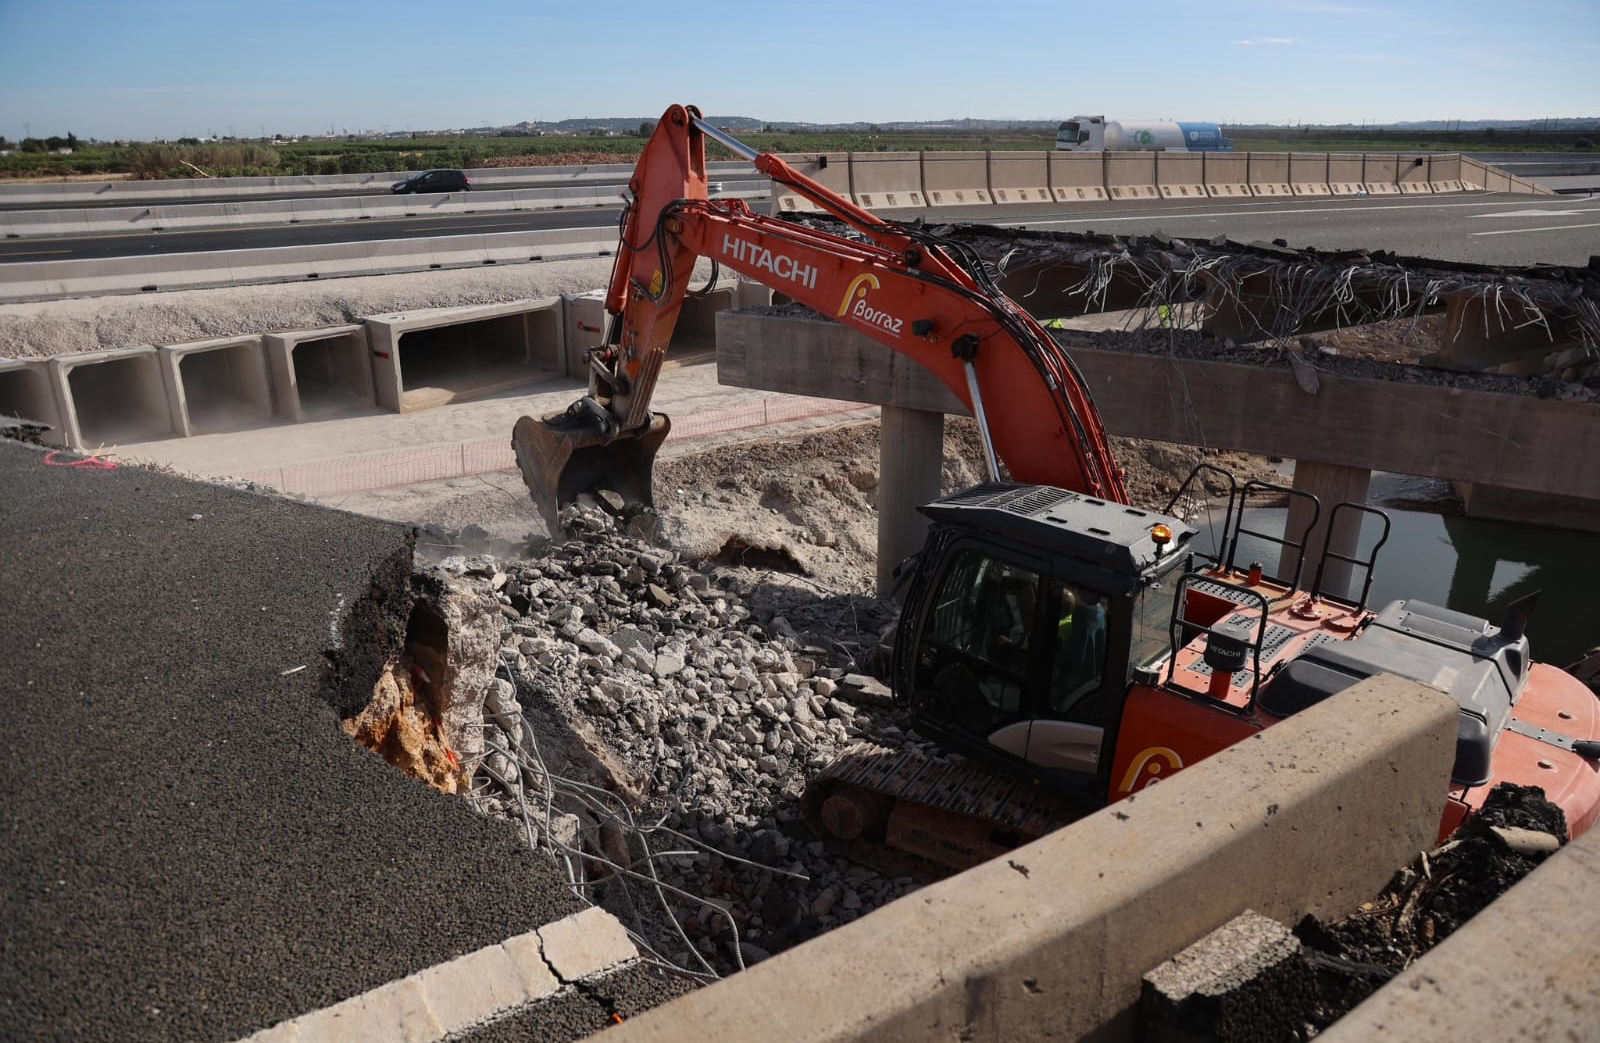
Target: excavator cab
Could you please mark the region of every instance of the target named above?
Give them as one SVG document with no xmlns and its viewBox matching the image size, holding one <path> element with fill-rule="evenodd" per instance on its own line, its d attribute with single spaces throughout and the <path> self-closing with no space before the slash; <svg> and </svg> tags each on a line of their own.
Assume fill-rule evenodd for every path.
<svg viewBox="0 0 1600 1043">
<path fill-rule="evenodd" d="M 926 506 L 923 511 L 938 522 L 907 595 L 894 669 L 895 690 L 909 703 L 919 730 L 996 769 L 1049 780 L 1059 792 L 1104 798 L 1108 743 L 1114 742 L 1123 699 L 1135 669 L 1168 651 L 1173 583 L 1189 560 L 1180 550 L 1193 532 L 1177 520 L 1047 487 L 990 483 Z"/>
</svg>

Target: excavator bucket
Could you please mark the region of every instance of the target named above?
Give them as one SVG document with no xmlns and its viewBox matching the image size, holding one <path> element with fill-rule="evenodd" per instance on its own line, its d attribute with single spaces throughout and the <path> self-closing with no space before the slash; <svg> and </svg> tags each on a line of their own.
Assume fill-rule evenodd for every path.
<svg viewBox="0 0 1600 1043">
<path fill-rule="evenodd" d="M 518 467 L 551 536 L 559 537 L 558 516 L 560 508 L 586 493 L 615 492 L 625 505 L 653 506 L 652 484 L 654 460 L 672 425 L 666 414 L 652 413 L 648 423 L 632 431 L 617 433 L 596 407 L 593 411 L 575 408 L 539 419 L 521 416 L 513 428 L 512 443 Z"/>
</svg>

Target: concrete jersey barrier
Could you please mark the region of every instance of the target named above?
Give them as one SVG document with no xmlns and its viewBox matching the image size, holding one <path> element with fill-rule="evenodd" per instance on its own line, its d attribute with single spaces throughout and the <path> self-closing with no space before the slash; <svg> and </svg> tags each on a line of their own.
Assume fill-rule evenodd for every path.
<svg viewBox="0 0 1600 1043">
<path fill-rule="evenodd" d="M 1250 154 L 1207 154 L 1203 155 L 1203 167 L 1206 189 L 1210 196 L 1220 198 L 1250 197 Z"/>
<path fill-rule="evenodd" d="M 1338 196 L 1354 196 L 1365 192 L 1364 183 L 1364 155 L 1348 153 L 1328 153 L 1326 178 L 1332 194 Z"/>
<path fill-rule="evenodd" d="M 1049 183 L 1054 201 L 1064 203 L 1102 201 L 1107 198 L 1104 180 L 1103 162 L 1099 154 L 1081 152 L 1051 152 L 1048 157 Z"/>
<path fill-rule="evenodd" d="M 1247 908 L 1290 924 L 1308 912 L 1329 918 L 1353 910 L 1435 837 L 1454 751 L 1459 706 L 1442 693 L 1386 675 L 1367 680 L 1124 801 L 983 865 L 913 893 L 837 930 L 605 1031 L 606 1043 L 698 1043 L 703 1040 L 762 1040 L 774 1035 L 792 1043 L 898 1042 L 959 1039 L 975 1042 L 1089 1038 L 1097 1032 L 1121 1039 L 1145 972 Z"/>
<path fill-rule="evenodd" d="M 1290 155 L 1285 153 L 1248 153 L 1247 158 L 1250 191 L 1252 195 L 1276 197 L 1293 195 L 1290 179 Z"/>
<path fill-rule="evenodd" d="M 1431 194 L 1433 190 L 1429 174 L 1431 157 L 1427 155 L 1402 155 L 1397 158 L 1397 183 L 1401 194 Z"/>
<path fill-rule="evenodd" d="M 992 150 L 989 154 L 989 180 L 992 197 L 997 204 L 1044 203 L 1053 202 L 1049 163 L 1050 153 L 1042 151 L 1004 152 Z"/>
<path fill-rule="evenodd" d="M 1105 184 L 1110 197 L 1118 200 L 1158 198 L 1156 167 L 1158 153 L 1152 152 L 1103 152 Z"/>
<path fill-rule="evenodd" d="M 1330 165 L 1330 156 L 1326 153 L 1291 153 L 1289 157 L 1289 182 L 1291 190 L 1295 196 L 1327 196 L 1331 194 L 1328 172 Z"/>
<path fill-rule="evenodd" d="M 1398 195 L 1400 191 L 1397 181 L 1398 161 L 1396 156 L 1389 154 L 1377 154 L 1369 153 L 1364 156 L 1363 176 L 1362 180 L 1365 190 L 1371 195 Z"/>
<path fill-rule="evenodd" d="M 1204 199 L 1208 196 L 1205 185 L 1205 155 L 1201 153 L 1157 152 L 1156 176 L 1158 190 L 1164 199 Z"/>
<path fill-rule="evenodd" d="M 858 205 L 870 210 L 910 208 L 923 208 L 926 204 L 922 189 L 921 154 L 914 152 L 887 152 L 883 153 L 849 153 L 849 183 L 853 199 Z"/>
<path fill-rule="evenodd" d="M 848 198 L 852 195 L 850 180 L 851 154 L 840 152 L 831 153 L 783 154 L 779 157 L 797 171 L 818 182 L 835 193 Z M 771 190 L 771 209 L 774 214 L 793 212 L 815 212 L 820 209 L 811 199 L 788 186 L 773 182 Z"/>
<path fill-rule="evenodd" d="M 923 185 L 929 205 L 935 207 L 985 205 L 994 203 L 989 189 L 988 152 L 924 152 L 922 169 Z"/>
</svg>

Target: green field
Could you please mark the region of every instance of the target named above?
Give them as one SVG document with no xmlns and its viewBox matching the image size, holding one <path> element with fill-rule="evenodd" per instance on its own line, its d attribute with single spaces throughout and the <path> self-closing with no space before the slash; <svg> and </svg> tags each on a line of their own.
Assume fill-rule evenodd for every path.
<svg viewBox="0 0 1600 1043">
<path fill-rule="evenodd" d="M 441 136 L 375 140 L 320 139 L 291 142 L 235 141 L 200 143 L 107 145 L 82 143 L 70 156 L 44 151 L 17 151 L 0 159 L 0 178 L 41 178 L 103 174 L 151 178 L 312 175 L 564 163 L 626 162 L 637 156 L 647 138 L 636 134 L 580 136 Z M 1304 131 L 1226 131 L 1240 151 L 1520 151 L 1587 152 L 1596 148 L 1592 138 L 1527 132 L 1395 133 L 1379 131 L 1324 132 L 1311 129 Z M 1054 131 L 907 131 L 802 133 L 749 132 L 740 139 L 757 150 L 796 153 L 819 152 L 1046 150 L 1054 147 Z M 707 148 L 712 159 L 732 159 L 732 155 L 713 143 Z"/>
</svg>

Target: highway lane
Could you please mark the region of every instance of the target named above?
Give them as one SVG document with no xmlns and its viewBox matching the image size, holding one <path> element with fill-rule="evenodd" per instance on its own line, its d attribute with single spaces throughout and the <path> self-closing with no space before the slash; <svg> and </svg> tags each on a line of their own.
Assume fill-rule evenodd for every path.
<svg viewBox="0 0 1600 1043">
<path fill-rule="evenodd" d="M 69 202 L 9 202 L 0 192 L 0 210 L 13 211 L 76 209 L 94 209 L 137 206 L 163 206 L 222 203 L 255 203 L 288 200 L 325 200 L 360 197 L 365 198 L 390 196 L 392 181 L 386 180 L 369 187 L 348 186 L 342 190 L 305 190 L 287 189 L 265 193 L 222 193 L 214 195 L 133 196 L 111 192 L 89 199 Z M 469 169 L 466 174 L 473 179 L 474 191 L 509 191 L 513 190 L 584 187 L 607 192 L 619 193 L 627 187 L 626 175 L 615 175 L 605 180 L 579 178 L 557 179 L 550 178 L 484 181 L 474 176 L 476 172 Z M 433 199 L 438 195 L 422 194 L 414 198 Z M 755 177 L 753 171 L 739 177 Z"/>
<path fill-rule="evenodd" d="M 505 232 L 579 228 L 614 229 L 620 212 L 619 208 L 599 207 L 595 208 L 527 211 L 501 211 L 442 217 L 423 216 L 291 225 L 279 224 L 180 231 L 125 233 L 111 235 L 0 241 L 0 267 L 9 262 L 107 258 L 329 244 Z"/>
<path fill-rule="evenodd" d="M 127 194 L 105 193 L 93 199 L 76 200 L 68 204 L 60 202 L 7 202 L 0 194 L 0 210 L 21 211 L 71 209 L 92 209 L 149 205 L 164 206 L 203 203 L 250 203 L 285 200 L 388 196 L 393 180 L 385 180 L 368 187 L 350 186 L 338 191 L 285 189 L 264 194 L 227 193 L 207 194 L 203 197 L 174 195 L 132 197 Z M 474 184 L 481 190 L 502 191 L 585 185 L 619 191 L 626 186 L 626 177 L 618 176 L 614 183 L 575 180 L 553 183 L 548 180 L 521 180 Z M 467 170 L 468 176 L 473 177 L 473 171 Z"/>
<path fill-rule="evenodd" d="M 0 181 L 0 210 L 92 209 L 138 205 L 170 205 L 190 203 L 230 203 L 325 198 L 385 196 L 396 178 L 386 177 L 366 185 L 347 185 L 343 190 L 286 187 L 266 193 L 207 193 L 203 198 L 179 193 L 171 196 L 143 195 L 133 197 L 116 187 L 129 182 L 106 182 L 95 196 L 67 204 L 60 202 L 7 202 L 7 191 L 17 183 Z M 493 176 L 498 168 L 469 168 L 466 172 L 479 189 L 493 191 L 585 185 L 620 193 L 628 181 L 626 174 L 587 176 L 576 173 L 562 178 L 560 171 L 580 168 L 542 167 L 539 174 L 513 180 L 499 180 Z M 1600 155 L 1567 153 L 1484 153 L 1463 154 L 1514 173 L 1557 167 L 1565 176 L 1600 175 Z M 748 165 L 734 161 L 717 161 L 710 166 L 713 179 L 746 179 L 757 176 Z M 148 183 L 141 183 L 141 193 L 150 191 Z M 177 181 L 173 185 L 187 185 L 193 182 Z"/>
<path fill-rule="evenodd" d="M 1460 194 L 1436 197 L 1342 198 L 1265 200 L 1214 205 L 1202 202 L 1111 208 L 1041 216 L 1013 214 L 1010 208 L 987 208 L 986 223 L 1060 231 L 1089 231 L 1122 235 L 1159 233 L 1195 238 L 1223 236 L 1242 241 L 1281 241 L 1296 248 L 1388 250 L 1402 255 L 1495 265 L 1553 264 L 1582 266 L 1600 252 L 1600 201 L 1581 197 L 1543 197 Z"/>
<path fill-rule="evenodd" d="M 967 222 L 1055 230 L 1088 231 L 1125 235 L 1154 233 L 1206 238 L 1223 235 L 1240 240 L 1284 240 L 1289 246 L 1328 249 L 1383 249 L 1404 255 L 1503 265 L 1546 263 L 1584 266 L 1600 249 L 1600 201 L 1580 196 L 1546 197 L 1457 194 L 1434 197 L 1301 198 L 1239 201 L 1157 202 L 996 206 L 889 212 L 884 215 L 907 221 L 919 217 L 932 222 Z M 510 212 L 409 218 L 15 241 L 0 242 L 0 271 L 6 262 L 120 257 L 553 229 L 592 229 L 600 237 L 616 223 L 618 210 L 605 208 Z"/>
</svg>

